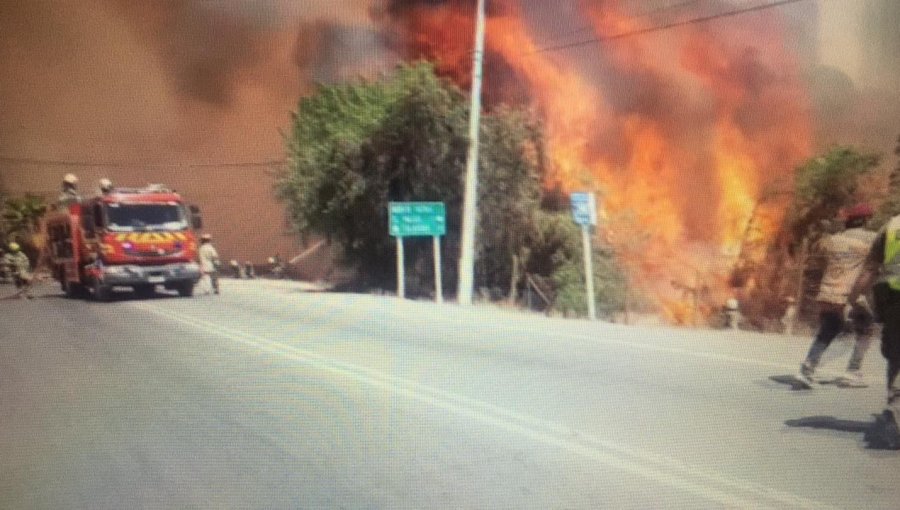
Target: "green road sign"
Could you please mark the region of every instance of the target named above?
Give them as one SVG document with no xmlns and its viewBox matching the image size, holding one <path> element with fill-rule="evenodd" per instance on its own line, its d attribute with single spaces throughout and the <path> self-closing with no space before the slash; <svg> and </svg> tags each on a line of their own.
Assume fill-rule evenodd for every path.
<svg viewBox="0 0 900 510">
<path fill-rule="evenodd" d="M 446 234 L 446 217 L 444 204 L 440 202 L 389 202 L 390 222 L 390 235 L 396 237 L 425 236 L 441 236 Z"/>
</svg>

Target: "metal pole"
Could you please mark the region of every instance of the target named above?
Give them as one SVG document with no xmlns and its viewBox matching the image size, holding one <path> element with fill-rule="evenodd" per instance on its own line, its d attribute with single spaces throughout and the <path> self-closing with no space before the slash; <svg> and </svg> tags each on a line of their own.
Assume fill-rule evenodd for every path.
<svg viewBox="0 0 900 510">
<path fill-rule="evenodd" d="M 405 278 L 404 261 L 403 238 L 402 236 L 396 236 L 397 256 L 397 296 L 402 299 L 405 298 Z"/>
<path fill-rule="evenodd" d="M 586 283 L 586 292 L 589 316 L 591 320 L 596 320 L 595 300 L 592 261 L 592 254 L 590 234 L 590 225 L 582 225 L 582 235 L 584 254 L 584 260 Z"/>
<path fill-rule="evenodd" d="M 442 286 L 441 259 L 440 246 L 440 240 L 439 236 L 433 236 L 434 266 L 436 299 L 437 303 L 443 303 Z"/>
<path fill-rule="evenodd" d="M 478 0 L 476 20 L 475 49 L 473 56 L 472 86 L 469 125 L 469 143 L 467 157 L 462 224 L 461 249 L 457 295 L 459 303 L 467 305 L 472 303 L 474 271 L 475 234 L 477 219 L 477 174 L 481 101 L 482 68 L 485 32 L 485 0 Z"/>
</svg>

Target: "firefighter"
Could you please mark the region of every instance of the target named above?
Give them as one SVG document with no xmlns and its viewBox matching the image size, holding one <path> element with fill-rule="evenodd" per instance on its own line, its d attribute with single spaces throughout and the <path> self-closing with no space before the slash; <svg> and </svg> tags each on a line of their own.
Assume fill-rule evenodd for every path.
<svg viewBox="0 0 900 510">
<path fill-rule="evenodd" d="M 113 184 L 111 180 L 107 178 L 101 178 L 99 181 L 99 187 L 101 194 L 105 195 L 111 193 L 113 189 Z"/>
<path fill-rule="evenodd" d="M 243 269 L 235 259 L 230 259 L 229 266 L 231 270 L 233 277 L 237 279 L 244 279 Z"/>
<path fill-rule="evenodd" d="M 882 427 L 872 428 L 882 435 L 887 448 L 900 449 L 900 430 L 897 423 L 900 418 L 900 385 L 896 382 L 900 371 L 900 214 L 890 219 L 886 225 L 878 234 L 865 261 L 865 264 L 849 295 L 849 299 L 856 299 L 872 290 L 875 313 L 878 320 L 883 323 L 881 338 L 881 352 L 887 361 L 886 385 L 887 389 L 887 405 L 879 420 Z"/>
<path fill-rule="evenodd" d="M 80 201 L 80 196 L 77 190 L 78 179 L 76 175 L 71 173 L 69 173 L 64 176 L 61 187 L 61 191 L 58 198 L 59 204 L 64 206 L 72 203 L 76 203 Z"/>
<path fill-rule="evenodd" d="M 897 425 L 900 418 L 900 387 L 897 383 L 897 375 L 900 371 L 900 214 L 891 218 L 878 234 L 866 260 L 862 272 L 850 292 L 850 300 L 867 293 L 873 296 L 876 317 L 883 325 L 881 332 L 881 353 L 887 361 L 887 405 L 882 415 L 889 447 L 893 449 L 900 449 L 900 430 Z"/>
<path fill-rule="evenodd" d="M 867 387 L 861 371 L 862 362 L 871 343 L 873 332 L 873 317 L 868 304 L 857 296 L 850 299 L 851 288 L 860 274 L 869 251 L 876 237 L 876 233 L 865 229 L 865 225 L 874 212 L 868 204 L 858 204 L 845 212 L 845 230 L 825 237 L 818 246 L 824 256 L 827 264 L 816 300 L 819 308 L 820 328 L 801 366 L 798 380 L 809 388 L 814 381 L 814 374 L 822 356 L 833 340 L 843 331 L 845 324 L 845 308 L 850 308 L 849 318 L 856 337 L 855 345 L 845 373 L 835 382 L 844 387 Z"/>
<path fill-rule="evenodd" d="M 217 251 L 210 242 L 212 238 L 210 234 L 206 233 L 201 236 L 201 245 L 198 252 L 200 266 L 204 279 L 209 279 L 210 286 L 215 294 L 219 294 L 218 268 L 220 263 Z"/>
<path fill-rule="evenodd" d="M 268 262 L 270 266 L 270 272 L 273 278 L 278 279 L 283 278 L 284 272 L 284 266 L 278 254 L 268 258 Z"/>
<path fill-rule="evenodd" d="M 17 289 L 17 294 L 20 298 L 25 297 L 32 300 L 31 288 L 32 280 L 31 265 L 29 259 L 21 250 L 19 244 L 15 242 L 11 242 L 8 246 L 8 252 L 3 257 L 3 262 L 8 272 L 11 276 Z"/>
</svg>

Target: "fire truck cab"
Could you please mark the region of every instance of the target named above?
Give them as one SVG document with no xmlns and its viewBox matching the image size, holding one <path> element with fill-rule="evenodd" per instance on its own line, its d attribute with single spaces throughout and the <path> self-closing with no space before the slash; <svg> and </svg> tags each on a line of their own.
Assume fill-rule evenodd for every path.
<svg viewBox="0 0 900 510">
<path fill-rule="evenodd" d="M 116 188 L 99 196 L 62 203 L 47 216 L 44 224 L 47 241 L 48 258 L 53 275 L 60 283 L 67 297 L 86 297 L 90 295 L 100 301 L 109 300 L 115 287 L 131 287 L 140 297 L 152 295 L 158 285 L 177 291 L 180 296 L 190 296 L 201 275 L 197 259 L 198 244 L 195 230 L 202 227 L 198 209 L 186 207 L 180 195 L 160 185 L 154 185 L 144 188 Z"/>
</svg>

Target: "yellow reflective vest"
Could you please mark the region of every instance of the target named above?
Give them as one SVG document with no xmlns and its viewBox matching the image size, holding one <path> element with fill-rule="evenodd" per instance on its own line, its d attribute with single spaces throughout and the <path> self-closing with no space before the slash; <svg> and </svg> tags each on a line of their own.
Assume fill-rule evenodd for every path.
<svg viewBox="0 0 900 510">
<path fill-rule="evenodd" d="M 889 284 L 892 289 L 900 291 L 900 215 L 892 218 L 885 227 L 884 277 L 885 281 Z"/>
</svg>

